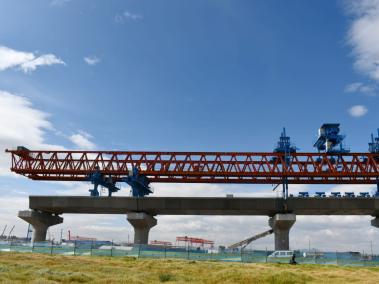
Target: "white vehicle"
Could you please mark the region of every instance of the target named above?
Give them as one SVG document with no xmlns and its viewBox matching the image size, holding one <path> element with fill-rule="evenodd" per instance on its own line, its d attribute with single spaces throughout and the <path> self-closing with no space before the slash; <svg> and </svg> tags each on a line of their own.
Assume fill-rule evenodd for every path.
<svg viewBox="0 0 379 284">
<path fill-rule="evenodd" d="M 294 251 L 276 251 L 274 252 L 268 256 L 268 261 L 273 262 L 280 262 L 289 263 L 289 262 L 292 257 L 294 253 Z"/>
</svg>

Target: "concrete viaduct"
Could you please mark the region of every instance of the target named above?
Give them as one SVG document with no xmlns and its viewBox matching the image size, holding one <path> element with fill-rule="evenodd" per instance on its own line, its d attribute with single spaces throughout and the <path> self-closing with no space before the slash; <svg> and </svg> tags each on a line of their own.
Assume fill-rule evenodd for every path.
<svg viewBox="0 0 379 284">
<path fill-rule="evenodd" d="M 64 222 L 59 215 L 67 213 L 90 214 L 126 214 L 128 220 L 134 229 L 134 244 L 148 244 L 149 230 L 157 224 L 156 215 L 261 215 L 269 217 L 268 223 L 274 231 L 275 241 L 275 250 L 289 250 L 289 232 L 296 219 L 296 215 L 369 215 L 374 217 L 370 224 L 379 228 L 379 198 L 350 198 L 344 197 L 312 198 L 304 198 L 292 197 L 285 200 L 281 198 L 208 197 L 145 197 L 141 198 L 131 197 L 100 197 L 96 198 L 84 196 L 29 196 L 29 210 L 19 212 L 18 216 L 34 227 L 33 241 L 45 241 L 48 227 Z"/>
</svg>

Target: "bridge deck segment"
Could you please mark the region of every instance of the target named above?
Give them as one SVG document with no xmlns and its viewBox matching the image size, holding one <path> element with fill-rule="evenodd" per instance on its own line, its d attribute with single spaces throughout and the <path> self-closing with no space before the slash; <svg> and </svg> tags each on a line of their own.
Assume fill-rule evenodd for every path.
<svg viewBox="0 0 379 284">
<path fill-rule="evenodd" d="M 128 197 L 101 197 L 97 198 L 85 196 L 29 196 L 29 205 L 30 209 L 54 214 L 75 213 L 102 214 L 126 214 L 132 212 L 144 212 L 150 215 L 252 215 L 274 216 L 279 213 L 292 213 L 298 215 L 364 215 L 379 216 L 379 198 L 290 198 L 285 201 L 280 198 L 210 197 L 146 197 L 142 198 Z"/>
</svg>

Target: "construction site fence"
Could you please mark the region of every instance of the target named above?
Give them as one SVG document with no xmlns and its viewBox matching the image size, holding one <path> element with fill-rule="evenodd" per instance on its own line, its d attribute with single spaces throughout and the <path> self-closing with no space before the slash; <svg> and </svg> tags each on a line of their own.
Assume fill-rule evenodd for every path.
<svg viewBox="0 0 379 284">
<path fill-rule="evenodd" d="M 14 252 L 37 253 L 56 255 L 71 255 L 94 256 L 123 257 L 148 258 L 164 258 L 194 260 L 253 263 L 290 263 L 291 256 L 279 258 L 272 256 L 273 251 L 267 250 L 252 250 L 248 249 L 235 251 L 219 251 L 195 248 L 151 245 L 139 245 L 121 246 L 110 242 L 101 245 L 91 242 L 72 242 L 68 244 L 55 244 L 51 242 L 29 242 L 0 242 L 0 252 Z M 322 252 L 317 250 L 299 251 L 295 250 L 295 261 L 299 264 L 321 264 L 351 266 L 379 266 L 379 255 L 367 254 L 355 252 Z"/>
</svg>

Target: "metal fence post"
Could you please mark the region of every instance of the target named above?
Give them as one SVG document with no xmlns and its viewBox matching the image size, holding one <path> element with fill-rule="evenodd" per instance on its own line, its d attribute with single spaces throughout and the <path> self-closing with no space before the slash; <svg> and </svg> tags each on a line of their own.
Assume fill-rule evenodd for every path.
<svg viewBox="0 0 379 284">
<path fill-rule="evenodd" d="M 266 260 L 265 260 L 267 264 L 268 257 L 267 248 L 268 247 L 265 248 L 266 253 L 265 254 L 266 256 Z"/>
<path fill-rule="evenodd" d="M 91 241 L 91 245 L 90 254 L 92 257 L 93 245 L 93 238 Z"/>
<path fill-rule="evenodd" d="M 314 263 L 317 264 L 316 259 L 316 249 L 314 249 Z"/>
<path fill-rule="evenodd" d="M 51 246 L 50 255 L 54 254 L 53 253 L 53 241 L 51 241 Z"/>
<path fill-rule="evenodd" d="M 9 249 L 11 252 L 12 245 L 12 241 L 10 239 L 9 241 Z"/>
<path fill-rule="evenodd" d="M 74 257 L 76 254 L 76 240 L 74 240 Z"/>
<path fill-rule="evenodd" d="M 338 258 L 338 252 L 336 250 L 336 264 L 339 265 Z"/>
<path fill-rule="evenodd" d="M 141 244 L 138 244 L 138 258 L 140 258 L 141 246 Z"/>
<path fill-rule="evenodd" d="M 113 257 L 113 239 L 111 242 L 111 257 Z"/>
<path fill-rule="evenodd" d="M 164 247 L 164 258 L 166 258 L 166 244 Z"/>
</svg>

